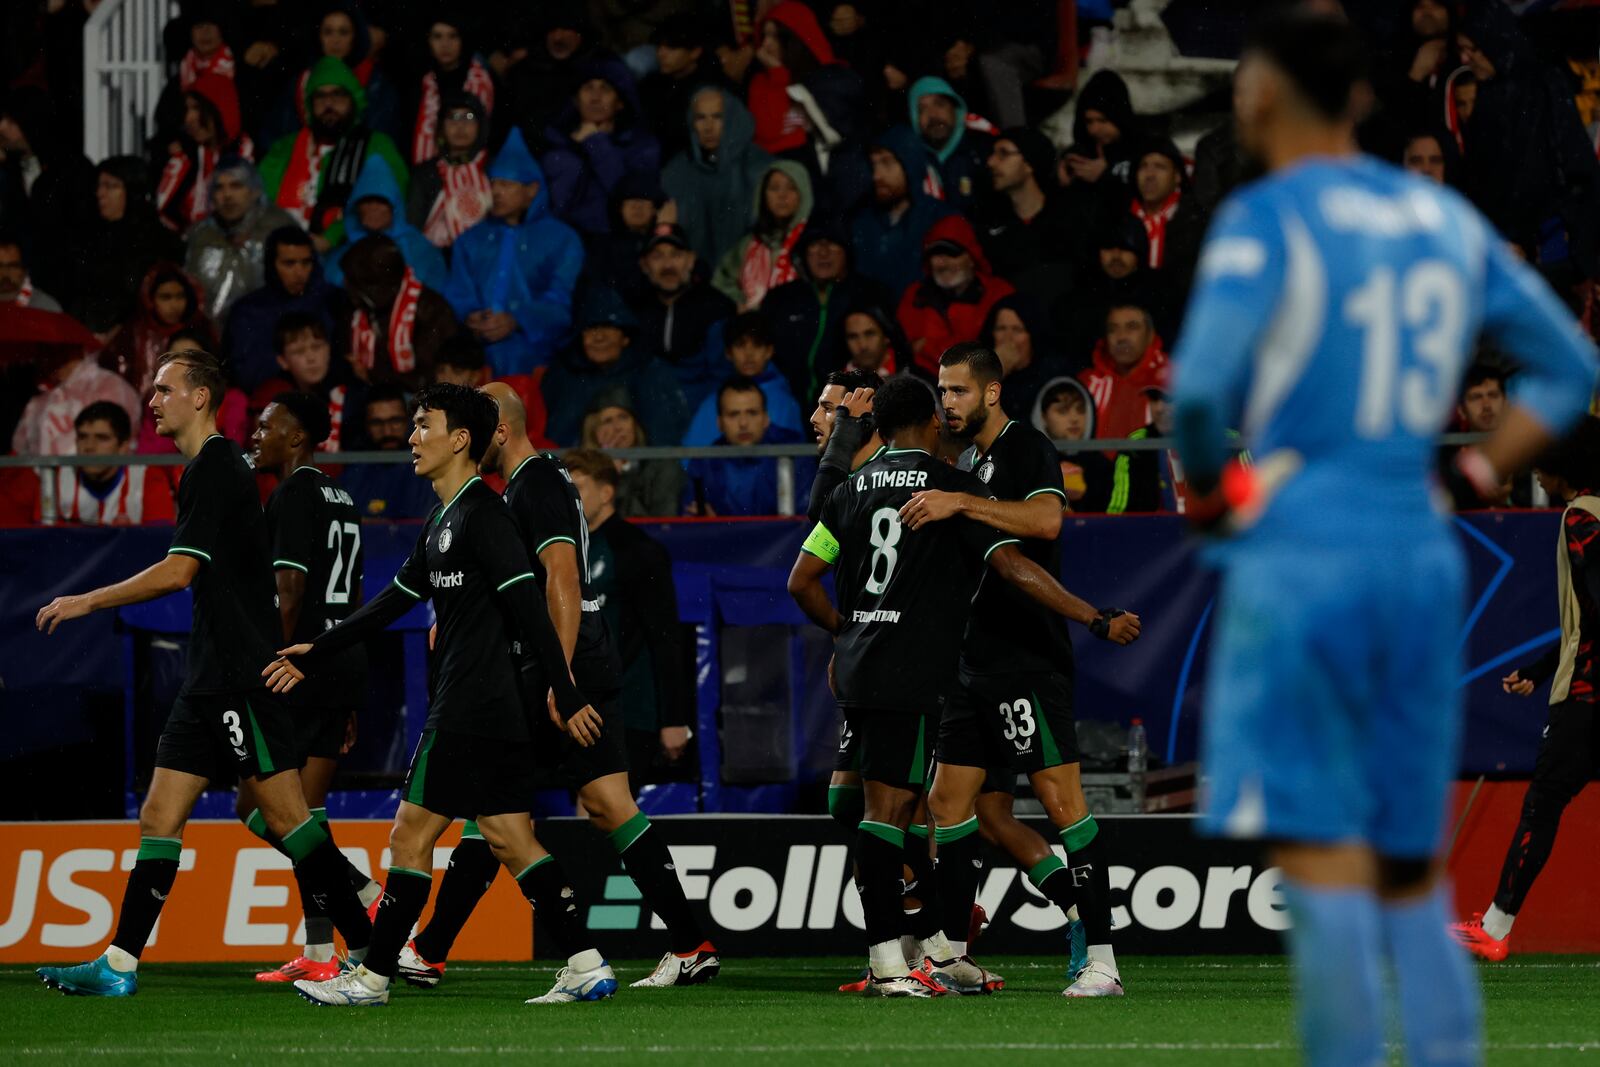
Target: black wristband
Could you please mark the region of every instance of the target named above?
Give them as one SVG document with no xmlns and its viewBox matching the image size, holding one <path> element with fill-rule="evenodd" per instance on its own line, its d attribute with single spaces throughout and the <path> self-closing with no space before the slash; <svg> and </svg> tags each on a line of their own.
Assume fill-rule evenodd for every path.
<svg viewBox="0 0 1600 1067">
<path fill-rule="evenodd" d="M 1102 610 L 1089 622 L 1088 627 L 1092 635 L 1103 640 L 1109 640 L 1110 635 L 1109 626 L 1109 621 L 1126 613 L 1123 609 L 1108 608 Z"/>
</svg>

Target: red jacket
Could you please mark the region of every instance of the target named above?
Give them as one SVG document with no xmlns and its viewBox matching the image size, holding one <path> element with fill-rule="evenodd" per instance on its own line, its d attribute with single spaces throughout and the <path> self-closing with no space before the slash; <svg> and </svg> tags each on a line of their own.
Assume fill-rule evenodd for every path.
<svg viewBox="0 0 1600 1067">
<path fill-rule="evenodd" d="M 906 288 L 899 303 L 897 318 L 911 345 L 915 365 L 933 375 L 937 375 L 939 359 L 946 349 L 959 342 L 976 340 L 993 305 L 1016 291 L 1008 281 L 994 275 L 970 224 L 963 215 L 949 215 L 930 226 L 923 240 L 924 260 L 928 248 L 938 241 L 952 241 L 973 257 L 975 278 L 964 291 L 953 295 L 941 290 L 929 277 L 924 262 L 924 277 Z"/>
<path fill-rule="evenodd" d="M 1078 376 L 1095 404 L 1095 436 L 1102 438 L 1125 438 L 1150 422 L 1149 403 L 1143 389 L 1152 386 L 1163 386 L 1167 383 L 1163 373 L 1168 361 L 1159 336 L 1155 335 L 1138 363 L 1125 374 L 1119 373 L 1110 356 L 1103 338 L 1096 344 L 1093 355 L 1093 365 Z"/>
<path fill-rule="evenodd" d="M 799 109 L 788 97 L 787 90 L 792 81 L 792 72 L 786 67 L 762 68 L 757 60 L 757 69 L 750 79 L 747 102 L 755 124 L 754 141 L 762 150 L 776 154 L 803 146 L 808 138 Z M 780 0 L 756 28 L 756 42 L 758 47 L 767 21 L 776 22 L 800 41 L 822 66 L 831 65 L 836 61 L 831 46 L 811 8 L 799 0 Z"/>
</svg>

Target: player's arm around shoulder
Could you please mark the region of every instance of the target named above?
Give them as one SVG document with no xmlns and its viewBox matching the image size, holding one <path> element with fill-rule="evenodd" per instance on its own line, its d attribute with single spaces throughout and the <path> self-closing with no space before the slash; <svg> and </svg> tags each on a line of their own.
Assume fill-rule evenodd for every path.
<svg viewBox="0 0 1600 1067">
<path fill-rule="evenodd" d="M 981 482 L 973 478 L 961 480 L 970 486 L 931 489 L 915 493 L 900 510 L 900 521 L 913 531 L 929 523 L 962 516 L 1016 537 L 1054 539 L 1059 535 L 1063 521 L 1064 491 L 1059 488 L 1044 487 L 1020 500 L 999 500 L 989 495 Z M 1052 462 L 1052 468 L 1059 481 L 1059 467 Z"/>
</svg>

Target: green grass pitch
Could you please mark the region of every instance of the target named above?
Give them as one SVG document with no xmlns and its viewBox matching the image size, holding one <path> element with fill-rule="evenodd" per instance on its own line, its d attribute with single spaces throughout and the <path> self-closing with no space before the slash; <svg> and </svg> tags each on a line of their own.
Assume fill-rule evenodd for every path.
<svg viewBox="0 0 1600 1067">
<path fill-rule="evenodd" d="M 130 1001 L 69 998 L 42 988 L 29 967 L 0 969 L 0 1046 L 11 1063 L 58 1062 L 109 1064 L 277 1063 L 311 1056 L 342 1064 L 394 1062 L 397 1055 L 421 1054 L 420 1064 L 463 1064 L 527 1053 L 604 1057 L 610 1063 L 748 1062 L 883 1063 L 891 1056 L 952 1054 L 960 1060 L 1060 1063 L 1073 1054 L 1116 1064 L 1279 1064 L 1296 1062 L 1287 971 L 1283 959 L 1254 957 L 1132 957 L 1121 964 L 1130 995 L 1121 1000 L 1069 1002 L 1061 998 L 1061 960 L 993 957 L 984 961 L 1008 979 L 1007 989 L 994 996 L 907 1002 L 871 1001 L 833 991 L 860 967 L 855 959 L 733 959 L 710 986 L 677 990 L 632 991 L 624 984 L 649 970 L 643 960 L 615 964 L 625 988 L 608 1003 L 526 1007 L 521 1001 L 548 989 L 553 967 L 452 964 L 445 984 L 429 992 L 401 986 L 388 1008 L 349 1010 L 311 1007 L 285 987 L 254 983 L 241 965 L 152 965 L 144 970 L 142 992 Z M 1600 958 L 1525 955 L 1482 969 L 1490 1064 L 1600 1061 Z"/>
</svg>

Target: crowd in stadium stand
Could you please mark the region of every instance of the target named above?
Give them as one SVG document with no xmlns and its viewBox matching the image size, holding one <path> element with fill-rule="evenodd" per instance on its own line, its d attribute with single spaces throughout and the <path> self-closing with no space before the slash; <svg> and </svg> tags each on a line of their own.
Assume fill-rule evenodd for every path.
<svg viewBox="0 0 1600 1067">
<path fill-rule="evenodd" d="M 222 432 L 244 444 L 259 410 L 279 391 L 302 390 L 327 398 L 333 429 L 323 451 L 405 448 L 407 395 L 429 381 L 509 381 L 526 402 L 536 443 L 560 448 L 801 443 L 822 379 L 847 367 L 934 379 L 940 352 L 960 340 L 992 344 L 1005 367 L 1004 410 L 1061 440 L 1166 436 L 1168 363 L 1207 222 L 1228 190 L 1251 175 L 1225 119 L 1186 153 L 1172 140 L 1173 117 L 1137 114 L 1125 79 L 1093 60 L 1070 92 L 1063 58 L 1086 47 L 1113 4 L 1057 0 L 993 5 L 956 0 L 547 0 L 525 4 L 251 0 L 185 1 L 165 33 L 169 72 L 145 152 L 89 163 L 80 150 L 83 27 L 91 0 L 42 0 L 8 7 L 0 112 L 0 303 L 66 312 L 101 342 L 7 363 L 0 423 L 15 453 L 53 455 L 98 449 L 170 452 L 143 406 L 158 355 L 186 343 L 222 353 L 234 380 L 221 412 Z M 1499 0 L 1347 4 L 1378 55 L 1364 148 L 1468 195 L 1592 326 L 1600 250 L 1600 74 L 1593 17 L 1571 41 L 1536 43 Z M 778 510 L 774 459 L 619 462 L 621 515 L 754 515 Z M 5 478 L 3 521 L 138 521 L 168 516 L 174 470 L 40 469 Z M 1169 452 L 1064 451 L 1063 476 L 1076 512 L 1181 511 L 1183 475 Z M 433 498 L 400 466 L 349 466 L 342 476 L 370 516 L 418 517 Z M 1492 429 L 1515 371 L 1489 351 L 1466 381 L 1456 429 Z M 1071 138 L 1050 139 L 1044 120 L 1072 102 Z M 1536 504 L 1526 479 L 1506 486 L 1505 506 Z M 810 469 L 798 463 L 794 507 L 803 511 Z"/>
</svg>

